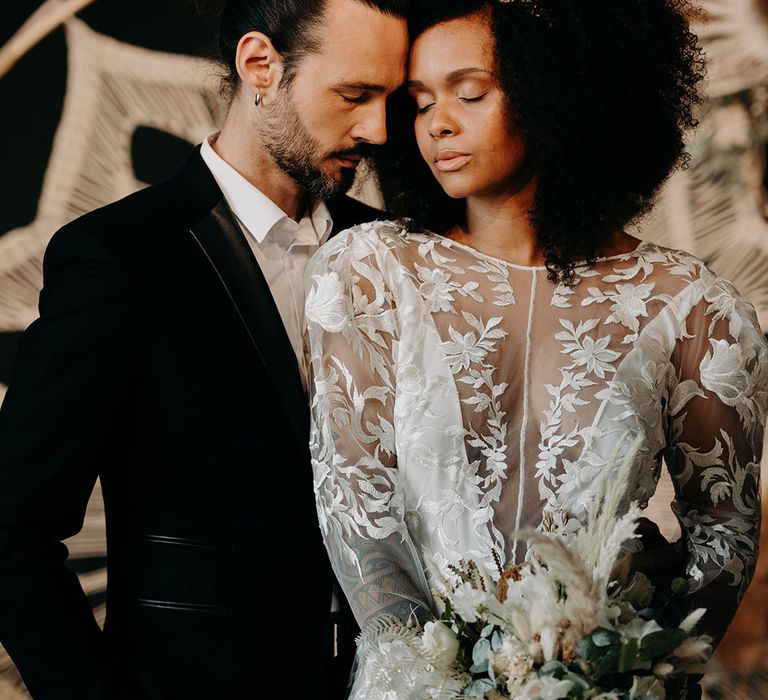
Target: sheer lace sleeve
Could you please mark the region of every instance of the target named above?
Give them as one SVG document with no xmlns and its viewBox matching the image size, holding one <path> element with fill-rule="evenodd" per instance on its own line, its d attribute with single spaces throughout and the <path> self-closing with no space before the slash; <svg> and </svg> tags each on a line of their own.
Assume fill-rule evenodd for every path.
<svg viewBox="0 0 768 700">
<path fill-rule="evenodd" d="M 685 333 L 678 343 L 673 360 L 677 376 L 668 404 L 667 428 L 669 432 L 666 458 L 675 486 L 676 498 L 673 507 L 683 530 L 686 556 L 686 570 L 692 590 L 693 604 L 708 609 L 703 626 L 718 642 L 724 633 L 753 575 L 757 558 L 760 523 L 760 463 L 764 431 L 768 385 L 768 348 L 757 324 L 753 308 L 741 300 L 728 282 L 713 278 L 701 300 L 693 308 L 685 322 Z"/>
<path fill-rule="evenodd" d="M 311 447 L 315 491 L 320 525 L 333 568 L 364 634 L 375 620 L 388 613 L 405 622 L 413 611 L 421 620 L 429 606 L 430 596 L 419 554 L 413 544 L 404 519 L 404 499 L 397 463 L 396 439 L 393 412 L 396 394 L 396 357 L 398 342 L 398 318 L 389 275 L 396 275 L 396 257 L 387 251 L 370 225 L 343 232 L 316 254 L 308 268 L 306 315 L 313 377 Z"/>
</svg>

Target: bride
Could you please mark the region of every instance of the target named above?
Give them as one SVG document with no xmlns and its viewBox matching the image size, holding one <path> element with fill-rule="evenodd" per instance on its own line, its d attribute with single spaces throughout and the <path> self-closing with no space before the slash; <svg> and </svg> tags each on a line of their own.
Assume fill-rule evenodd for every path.
<svg viewBox="0 0 768 700">
<path fill-rule="evenodd" d="M 684 533 L 684 568 L 694 605 L 708 608 L 703 628 L 721 639 L 754 572 L 760 521 L 759 470 L 768 387 L 768 351 L 751 306 L 692 255 L 637 240 L 622 229 L 649 208 L 655 191 L 682 158 L 684 129 L 691 127 L 702 62 L 677 0 L 418 0 L 413 3 L 408 91 L 415 115 L 404 131 L 392 133 L 383 166 L 389 202 L 412 219 L 360 225 L 336 237 L 319 251 L 310 266 L 307 317 L 314 380 L 312 450 L 319 521 L 334 568 L 363 632 L 384 614 L 423 621 L 432 604 L 424 564 L 426 556 L 445 566 L 471 557 L 495 572 L 494 552 L 508 565 L 526 559 L 526 545 L 511 535 L 520 528 L 540 526 L 546 513 L 583 522 L 610 457 L 621 442 L 643 435 L 625 498 L 644 503 L 652 496 L 664 458 L 675 485 L 675 512 Z M 367 698 L 366 669 L 358 669 L 353 696 Z"/>
</svg>

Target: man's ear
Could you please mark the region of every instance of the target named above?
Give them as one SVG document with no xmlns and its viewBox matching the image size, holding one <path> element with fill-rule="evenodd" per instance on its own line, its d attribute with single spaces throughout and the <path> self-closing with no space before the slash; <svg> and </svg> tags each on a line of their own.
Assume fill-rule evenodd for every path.
<svg viewBox="0 0 768 700">
<path fill-rule="evenodd" d="M 255 96 L 257 92 L 261 94 L 261 104 L 268 104 L 273 98 L 282 74 L 283 63 L 281 54 L 276 50 L 269 37 L 260 32 L 250 32 L 242 36 L 238 44 L 236 55 L 236 67 L 243 87 Z"/>
</svg>

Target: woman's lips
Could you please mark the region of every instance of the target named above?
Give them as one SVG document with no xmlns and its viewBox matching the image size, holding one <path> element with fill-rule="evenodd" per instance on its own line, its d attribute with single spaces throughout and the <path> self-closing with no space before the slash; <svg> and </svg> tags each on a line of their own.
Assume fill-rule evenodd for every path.
<svg viewBox="0 0 768 700">
<path fill-rule="evenodd" d="M 447 152 L 438 154 L 434 164 L 438 170 L 445 172 L 458 170 L 468 163 L 472 157 L 471 155 L 457 152 Z"/>
</svg>

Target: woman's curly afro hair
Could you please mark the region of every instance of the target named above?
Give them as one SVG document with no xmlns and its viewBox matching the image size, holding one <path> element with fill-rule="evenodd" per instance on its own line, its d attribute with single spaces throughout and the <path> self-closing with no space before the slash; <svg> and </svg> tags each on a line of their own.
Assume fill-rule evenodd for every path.
<svg viewBox="0 0 768 700">
<path fill-rule="evenodd" d="M 685 0 L 412 0 L 409 21 L 412 41 L 430 27 L 455 18 L 473 16 L 489 23 L 493 35 L 496 77 L 507 98 L 510 124 L 523 135 L 529 164 L 537 179 L 537 190 L 530 215 L 552 280 L 572 283 L 574 264 L 581 261 L 594 262 L 604 240 L 650 209 L 654 195 L 673 169 L 684 161 L 684 131 L 696 125 L 694 110 L 699 100 L 697 87 L 703 75 L 703 58 L 695 36 L 689 31 Z M 390 140 L 380 151 L 376 164 L 385 201 L 392 214 L 410 219 L 413 226 L 442 233 L 462 219 L 465 201 L 451 199 L 443 192 L 420 157 L 413 132 L 414 105 L 403 90 L 393 98 L 388 114 Z"/>
</svg>

